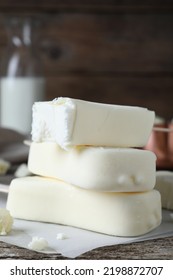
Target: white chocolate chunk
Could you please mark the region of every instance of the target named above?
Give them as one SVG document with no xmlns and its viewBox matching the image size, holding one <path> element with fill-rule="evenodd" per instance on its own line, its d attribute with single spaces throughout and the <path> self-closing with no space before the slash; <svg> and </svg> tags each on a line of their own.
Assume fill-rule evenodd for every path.
<svg viewBox="0 0 173 280">
<path fill-rule="evenodd" d="M 159 191 L 161 195 L 162 207 L 167 209 L 169 210 L 173 210 L 173 172 L 169 171 L 157 171 L 156 174 L 156 184 L 155 189 Z"/>
<path fill-rule="evenodd" d="M 68 239 L 68 236 L 66 234 L 62 233 L 58 233 L 56 238 L 58 239 L 56 240 L 63 240 Z"/>
<path fill-rule="evenodd" d="M 32 140 L 36 142 L 42 142 L 51 141 L 55 142 L 63 148 L 67 150 L 70 146 L 83 145 L 103 146 L 124 147 L 141 147 L 146 145 L 152 129 L 154 122 L 155 115 L 153 111 L 150 111 L 145 108 L 138 107 L 114 105 L 97 103 L 68 98 L 59 98 L 48 102 L 36 102 L 33 106 L 32 136 Z"/>
<path fill-rule="evenodd" d="M 9 161 L 3 160 L 5 159 L 0 158 L 0 175 L 2 175 L 6 174 L 9 169 L 11 165 Z"/>
<path fill-rule="evenodd" d="M 0 235 L 6 235 L 11 231 L 13 223 L 13 219 L 8 210 L 4 208 L 0 208 Z"/>
<path fill-rule="evenodd" d="M 35 143 L 33 142 L 30 147 L 28 165 L 29 170 L 34 174 L 47 177 L 59 179 L 80 187 L 100 191 L 123 192 L 142 191 L 146 191 L 154 188 L 155 182 L 156 156 L 153 152 L 144 150 L 128 148 L 93 147 L 79 146 L 81 147 L 72 148 L 68 151 L 63 150 L 55 143 Z"/>
<path fill-rule="evenodd" d="M 35 176 L 30 177 L 18 178 L 13 180 L 10 186 L 8 199 L 7 202 L 7 207 L 15 218 L 46 222 L 57 223 L 81 228 L 106 234 L 118 236 L 136 236 L 144 234 L 157 227 L 161 222 L 161 201 L 159 192 L 155 190 L 141 193 L 107 193 L 85 190 L 66 183 L 61 181 Z"/>
<path fill-rule="evenodd" d="M 17 177 L 23 177 L 32 175 L 33 174 L 29 171 L 28 166 L 26 163 L 22 163 L 24 164 L 19 165 L 14 174 L 16 178 Z"/>
<path fill-rule="evenodd" d="M 31 242 L 28 244 L 28 248 L 32 250 L 39 251 L 41 251 L 47 248 L 48 247 L 48 243 L 47 240 L 41 237 L 40 238 L 36 236 L 34 237 L 33 237 Z"/>
</svg>

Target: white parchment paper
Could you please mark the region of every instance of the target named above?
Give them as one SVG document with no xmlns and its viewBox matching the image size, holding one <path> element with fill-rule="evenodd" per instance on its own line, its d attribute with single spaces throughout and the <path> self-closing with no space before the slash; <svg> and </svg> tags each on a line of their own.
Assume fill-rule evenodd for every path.
<svg viewBox="0 0 173 280">
<path fill-rule="evenodd" d="M 170 211 L 163 210 L 163 220 L 161 225 L 156 229 L 149 233 L 139 237 L 131 238 L 127 238 L 115 237 L 76 228 L 54 224 L 46 223 L 34 222 L 15 219 L 14 222 L 13 228 L 10 234 L 6 236 L 0 236 L 0 240 L 10 244 L 13 244 L 21 247 L 28 248 L 28 244 L 34 236 L 43 237 L 48 241 L 49 247 L 41 252 L 48 253 L 57 253 L 61 254 L 66 257 L 70 258 L 74 258 L 86 252 L 96 248 L 104 246 L 136 242 L 146 240 L 153 239 L 170 236 L 173 236 L 173 219 Z M 5 207 L 7 198 L 7 191 L 5 194 L 5 190 L 9 187 L 7 186 L 0 185 L 0 207 Z M 57 240 L 57 233 L 63 233 L 69 238 L 62 240 Z"/>
</svg>

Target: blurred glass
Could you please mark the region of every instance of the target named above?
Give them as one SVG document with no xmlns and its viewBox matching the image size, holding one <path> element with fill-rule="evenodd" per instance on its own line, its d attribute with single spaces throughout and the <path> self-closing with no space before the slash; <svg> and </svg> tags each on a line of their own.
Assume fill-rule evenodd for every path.
<svg viewBox="0 0 173 280">
<path fill-rule="evenodd" d="M 12 129 L 24 134 L 28 134 L 31 132 L 32 112 L 32 106 L 34 102 L 45 100 L 45 80 L 43 72 L 43 68 L 38 50 L 38 41 L 41 24 L 40 20 L 35 18 L 12 17 L 7 19 L 5 24 L 6 26 L 8 37 L 8 45 L 1 60 L 1 81 L 0 85 L 1 99 L 1 107 L 0 114 L 1 126 Z"/>
</svg>

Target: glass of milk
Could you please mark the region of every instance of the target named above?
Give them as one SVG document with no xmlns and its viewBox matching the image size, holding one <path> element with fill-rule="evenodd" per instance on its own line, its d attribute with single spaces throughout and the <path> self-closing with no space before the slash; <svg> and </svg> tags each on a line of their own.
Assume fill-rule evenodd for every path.
<svg viewBox="0 0 173 280">
<path fill-rule="evenodd" d="M 2 127 L 12 129 L 24 134 L 30 134 L 31 130 L 32 116 L 32 106 L 34 102 L 45 100 L 45 79 L 42 71 L 43 69 L 39 55 L 37 51 L 38 47 L 37 44 L 38 36 L 39 20 L 31 18 L 16 18 L 11 17 L 7 23 L 7 28 L 9 40 L 9 44 L 1 61 L 0 99 L 0 123 Z"/>
</svg>

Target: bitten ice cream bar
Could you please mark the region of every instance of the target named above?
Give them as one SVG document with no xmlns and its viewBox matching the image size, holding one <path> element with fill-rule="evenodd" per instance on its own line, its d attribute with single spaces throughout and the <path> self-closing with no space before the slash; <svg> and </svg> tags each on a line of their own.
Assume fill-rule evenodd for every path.
<svg viewBox="0 0 173 280">
<path fill-rule="evenodd" d="M 150 111 L 145 108 L 138 107 L 114 105 L 97 103 L 74 99 L 68 98 L 57 98 L 52 101 L 46 102 L 36 102 L 33 107 L 32 138 L 33 142 L 42 142 L 51 141 L 55 142 L 60 146 L 65 149 L 71 146 L 82 145 L 106 146 L 121 147 L 142 147 L 147 143 L 154 121 L 155 115 L 153 111 Z"/>
<path fill-rule="evenodd" d="M 160 193 L 154 189 L 156 176 L 156 156 L 150 151 L 136 148 L 146 145 L 153 126 L 155 113 L 144 108 L 115 105 L 102 104 L 67 98 L 59 98 L 49 102 L 36 102 L 33 107 L 32 138 L 28 161 L 28 168 L 36 176 L 14 179 L 10 184 L 7 206 L 13 217 L 23 219 L 61 224 L 112 235 L 125 236 L 136 236 L 144 234 L 156 228 L 161 222 L 161 200 Z"/>
</svg>

